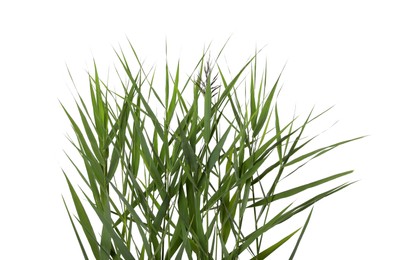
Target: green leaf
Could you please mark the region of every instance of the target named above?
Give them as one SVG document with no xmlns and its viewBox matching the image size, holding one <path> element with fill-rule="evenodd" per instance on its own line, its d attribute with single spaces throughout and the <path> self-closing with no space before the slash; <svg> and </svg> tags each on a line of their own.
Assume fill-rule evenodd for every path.
<svg viewBox="0 0 398 260">
<path fill-rule="evenodd" d="M 196 155 L 186 136 L 186 132 L 181 128 L 179 134 L 180 139 L 181 137 L 181 141 L 185 159 L 190 168 L 191 172 L 197 172 L 198 167 Z M 179 125 L 183 125 L 182 124 L 178 119 Z"/>
<path fill-rule="evenodd" d="M 272 89 L 267 98 L 263 106 L 262 107 L 260 115 L 259 115 L 257 124 L 253 131 L 253 137 L 257 136 L 259 133 L 263 128 L 264 124 L 266 121 L 274 96 L 277 86 L 281 76 L 281 74 L 280 74 Z"/>
<path fill-rule="evenodd" d="M 98 145 L 98 143 L 89 125 L 85 115 L 83 113 L 77 102 L 76 102 L 83 125 L 87 136 L 91 145 L 91 147 L 96 157 L 100 162 L 103 165 L 105 165 L 105 162 Z"/>
<path fill-rule="evenodd" d="M 284 215 L 284 214 L 291 204 L 290 205 L 286 207 L 281 211 L 274 217 L 269 221 L 261 227 L 254 231 L 248 235 L 243 239 L 243 243 L 236 248 L 231 253 L 232 258 L 237 256 L 242 252 L 248 248 L 252 242 L 258 238 L 264 233 L 269 230 L 276 225 L 279 224 Z"/>
<path fill-rule="evenodd" d="M 80 237 L 75 225 L 72 218 L 68 208 L 65 201 L 63 197 L 62 197 L 66 210 L 67 210 L 68 216 L 73 227 L 73 229 L 78 240 L 80 248 L 81 248 L 84 259 L 88 260 L 89 259 L 86 252 L 83 244 Z"/>
<path fill-rule="evenodd" d="M 177 68 L 177 69 L 175 77 L 173 90 L 170 105 L 167 111 L 166 119 L 167 125 L 169 125 L 171 121 L 173 114 L 174 114 L 177 103 L 176 101 L 177 97 L 178 90 L 179 78 L 179 62 Z"/>
<path fill-rule="evenodd" d="M 231 129 L 231 127 L 230 125 L 219 141 L 211 153 L 209 159 L 207 163 L 207 167 L 206 168 L 208 174 L 219 158 L 220 156 L 221 151 L 226 140 Z"/>
<path fill-rule="evenodd" d="M 79 221 L 83 228 L 83 230 L 85 234 L 90 246 L 93 253 L 96 258 L 99 259 L 99 250 L 98 243 L 95 238 L 95 234 L 92 226 L 88 216 L 82 204 L 80 199 L 64 171 L 64 175 L 68 184 L 69 189 L 71 193 L 74 204 L 79 217 Z"/>
<path fill-rule="evenodd" d="M 312 151 L 307 153 L 292 160 L 285 165 L 287 166 L 292 165 L 305 159 L 312 156 L 315 158 L 337 147 L 344 144 L 357 140 L 364 138 L 364 136 L 363 136 L 355 138 L 351 139 L 350 139 L 332 144 Z"/>
<path fill-rule="evenodd" d="M 210 140 L 210 121 L 212 116 L 211 101 L 211 93 L 210 78 L 208 77 L 207 79 L 205 93 L 204 115 L 204 140 L 206 144 L 208 144 Z"/>
<path fill-rule="evenodd" d="M 306 229 L 310 220 L 313 210 L 313 208 L 312 208 L 303 227 L 299 237 L 297 241 L 293 251 L 289 259 L 289 260 L 293 260 L 294 257 L 298 247 L 300 243 Z"/>
<path fill-rule="evenodd" d="M 123 241 L 114 230 L 111 222 L 109 222 L 108 218 L 93 204 L 86 194 L 84 194 L 86 198 L 91 205 L 94 210 L 97 214 L 98 218 L 102 221 L 103 226 L 107 231 L 111 237 L 116 246 L 120 251 L 122 255 L 125 259 L 135 259 L 130 252 Z"/>
<path fill-rule="evenodd" d="M 256 256 L 250 259 L 253 260 L 261 260 L 266 258 L 267 257 L 282 245 L 289 240 L 292 236 L 296 234 L 300 229 L 299 229 L 288 235 L 276 243 L 260 253 Z"/>
<path fill-rule="evenodd" d="M 265 198 L 247 207 L 254 207 L 268 204 L 272 201 L 274 201 L 285 198 L 290 197 L 306 190 L 317 186 L 328 182 L 333 180 L 347 175 L 353 172 L 354 171 L 348 171 L 344 172 L 327 177 L 310 183 L 293 188 L 277 194 L 272 195 L 270 198 Z"/>
<path fill-rule="evenodd" d="M 257 117 L 258 105 L 256 104 L 255 95 L 256 76 L 257 64 L 257 58 L 255 55 L 254 66 L 254 72 L 252 68 L 251 74 L 250 89 L 250 96 L 251 122 L 252 129 L 255 129 L 256 127 L 257 121 Z"/>
</svg>

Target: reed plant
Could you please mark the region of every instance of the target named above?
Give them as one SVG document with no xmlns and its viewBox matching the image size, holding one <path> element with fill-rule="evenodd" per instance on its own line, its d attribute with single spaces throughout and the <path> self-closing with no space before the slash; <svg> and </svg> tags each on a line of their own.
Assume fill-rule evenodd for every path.
<svg viewBox="0 0 398 260">
<path fill-rule="evenodd" d="M 353 172 L 347 171 L 330 174 L 300 183 L 292 183 L 290 188 L 281 189 L 279 184 L 294 175 L 302 174 L 307 163 L 342 145 L 358 139 L 349 139 L 313 149 L 307 149 L 317 136 L 305 136 L 305 130 L 329 109 L 316 114 L 313 110 L 303 118 L 294 116 L 285 123 L 279 117 L 277 98 L 280 88 L 280 75 L 273 83 L 269 80 L 266 66 L 258 72 L 258 53 L 245 63 L 235 75 L 228 76 L 218 63 L 218 57 L 210 61 L 207 49 L 200 55 L 196 67 L 184 80 L 180 73 L 180 63 L 173 71 L 166 60 L 164 80 L 161 84 L 155 83 L 155 73 L 145 69 L 134 48 L 130 45 L 134 61 L 129 60 L 122 50 L 115 52 L 121 68 L 117 70 L 121 91 L 116 91 L 101 79 L 95 61 L 93 73 L 89 73 L 89 98 L 85 99 L 77 90 L 76 106 L 77 110 L 76 116 L 61 104 L 72 126 L 76 138 L 69 139 L 79 155 L 79 162 L 68 155 L 75 174 L 82 180 L 79 186 L 72 181 L 70 173 L 64 173 L 71 196 L 72 209 L 64 202 L 73 229 L 85 259 L 264 259 L 288 241 L 295 237 L 295 246 L 291 248 L 290 259 L 293 259 L 310 219 L 313 205 L 322 199 L 353 184 L 341 179 Z M 308 214 L 302 226 L 287 233 L 279 233 L 276 240 L 266 238 L 266 234 L 305 210 Z M 301 194 L 311 189 L 318 191 L 298 203 Z M 333 187 L 319 188 L 339 180 Z"/>
</svg>

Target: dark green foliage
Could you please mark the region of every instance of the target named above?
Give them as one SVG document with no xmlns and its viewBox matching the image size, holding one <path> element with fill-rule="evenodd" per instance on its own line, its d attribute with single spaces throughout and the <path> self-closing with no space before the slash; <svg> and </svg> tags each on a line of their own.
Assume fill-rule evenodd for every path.
<svg viewBox="0 0 398 260">
<path fill-rule="evenodd" d="M 323 113 L 313 116 L 311 112 L 302 124 L 295 126 L 299 120 L 295 118 L 283 125 L 276 104 L 280 75 L 269 89 L 266 68 L 262 76 L 257 75 L 257 54 L 229 81 L 215 59 L 215 66 L 205 59 L 205 52 L 189 78 L 182 85 L 179 63 L 174 74 L 166 63 L 165 73 L 164 98 L 153 82 L 154 75 L 146 73 L 134 49 L 131 48 L 138 64 L 133 70 L 123 52 L 117 54 L 124 73 L 118 72 L 124 93 L 116 93 L 100 80 L 97 68 L 94 63 L 94 75 L 89 77 L 90 84 L 91 106 L 87 106 L 81 95 L 76 102 L 81 124 L 63 107 L 71 123 L 76 136 L 76 141 L 71 141 L 81 156 L 85 168 L 81 169 L 71 160 L 85 185 L 79 192 L 65 175 L 77 216 L 73 216 L 67 208 L 72 225 L 85 258 L 107 259 L 179 259 L 184 256 L 189 259 L 235 259 L 246 254 L 245 259 L 264 259 L 296 234 L 300 229 L 291 231 L 274 241 L 263 241 L 264 233 L 312 206 L 318 201 L 350 185 L 350 182 L 337 185 L 294 205 L 289 202 L 280 210 L 272 215 L 271 205 L 286 203 L 287 199 L 296 200 L 303 192 L 348 175 L 353 171 L 347 171 L 310 181 L 306 184 L 298 184 L 286 190 L 278 190 L 279 183 L 293 172 L 300 173 L 303 165 L 341 145 L 359 139 L 354 138 L 302 153 L 313 138 L 303 138 L 304 130 Z M 249 70 L 250 79 L 247 97 L 238 92 L 238 84 Z M 292 260 L 311 216 L 312 208 L 291 255 Z M 96 231 L 91 221 L 96 217 L 102 229 Z M 89 217 L 87 212 L 96 213 Z"/>
</svg>

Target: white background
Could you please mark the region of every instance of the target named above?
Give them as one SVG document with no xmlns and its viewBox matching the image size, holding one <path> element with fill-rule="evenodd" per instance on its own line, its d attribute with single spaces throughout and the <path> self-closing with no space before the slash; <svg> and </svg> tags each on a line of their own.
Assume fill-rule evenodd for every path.
<svg viewBox="0 0 398 260">
<path fill-rule="evenodd" d="M 115 58 L 112 48 L 126 45 L 128 37 L 141 56 L 147 59 L 147 64 L 162 66 L 166 38 L 171 51 L 168 58 L 186 60 L 200 55 L 204 46 L 212 42 L 218 48 L 232 35 L 228 49 L 228 59 L 243 64 L 256 48 L 266 45 L 265 51 L 271 70 L 276 74 L 287 60 L 287 66 L 283 77 L 284 89 L 281 95 L 297 106 L 297 112 L 305 114 L 313 104 L 321 109 L 336 105 L 328 117 L 340 122 L 326 134 L 331 142 L 361 135 L 371 135 L 365 139 L 341 148 L 333 153 L 322 169 L 356 169 L 353 179 L 361 180 L 353 186 L 319 203 L 315 208 L 312 219 L 297 253 L 297 259 L 397 259 L 398 214 L 396 201 L 398 197 L 397 156 L 397 128 L 398 38 L 398 9 L 393 1 L 139 1 L 1 1 L 0 6 L 0 231 L 0 259 L 83 259 L 61 200 L 61 193 L 69 197 L 60 168 L 71 169 L 61 151 L 67 146 L 65 135 L 72 132 L 69 124 L 58 103 L 58 98 L 71 108 L 73 101 L 70 91 L 72 85 L 68 77 L 66 64 L 71 68 L 80 89 L 85 91 L 87 87 L 86 70 L 91 70 L 93 57 L 104 72 L 110 69 L 111 75 Z"/>
</svg>

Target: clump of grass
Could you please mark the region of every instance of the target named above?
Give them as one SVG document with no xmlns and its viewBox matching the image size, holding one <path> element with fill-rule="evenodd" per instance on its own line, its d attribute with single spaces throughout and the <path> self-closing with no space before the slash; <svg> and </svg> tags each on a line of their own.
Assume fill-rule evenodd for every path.
<svg viewBox="0 0 398 260">
<path fill-rule="evenodd" d="M 134 49 L 130 44 L 138 66 L 132 68 L 123 51 L 116 53 L 122 68 L 118 73 L 123 91 L 117 93 L 101 80 L 95 63 L 93 75 L 89 75 L 90 100 L 84 100 L 79 93 L 76 102 L 79 118 L 75 117 L 62 105 L 76 135 L 76 141 L 70 140 L 79 154 L 84 166 L 79 168 L 77 161 L 70 160 L 85 185 L 78 191 L 64 172 L 77 216 L 73 215 L 64 201 L 73 228 L 85 259 L 182 259 L 237 259 L 241 257 L 263 260 L 297 233 L 298 239 L 289 259 L 293 258 L 310 219 L 313 205 L 320 200 L 349 186 L 352 182 L 341 183 L 330 189 L 326 189 L 301 203 L 290 203 L 288 199 L 294 200 L 305 191 L 348 175 L 353 171 L 334 174 L 281 191 L 277 188 L 283 178 L 288 178 L 292 173 L 299 174 L 305 164 L 339 146 L 357 139 L 349 139 L 312 150 L 302 152 L 314 138 L 303 138 L 304 130 L 328 110 L 315 115 L 312 110 L 301 124 L 295 116 L 286 124 L 282 124 L 278 113 L 277 98 L 280 75 L 276 81 L 269 85 L 266 67 L 260 76 L 257 67 L 257 53 L 246 63 L 236 75 L 229 80 L 216 61 L 206 60 L 207 52 L 202 55 L 191 75 L 183 82 L 180 76 L 180 64 L 172 73 L 166 61 L 164 86 L 154 85 L 154 74 L 145 71 Z M 263 239 L 265 234 L 306 209 L 311 209 L 303 227 L 281 235 L 276 243 Z M 237 87 L 245 72 L 250 74 L 244 97 L 237 93 Z M 101 230 L 96 230 L 93 221 L 99 221 Z M 160 93 L 159 88 L 164 88 L 164 95 Z"/>
</svg>

